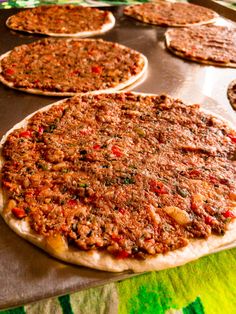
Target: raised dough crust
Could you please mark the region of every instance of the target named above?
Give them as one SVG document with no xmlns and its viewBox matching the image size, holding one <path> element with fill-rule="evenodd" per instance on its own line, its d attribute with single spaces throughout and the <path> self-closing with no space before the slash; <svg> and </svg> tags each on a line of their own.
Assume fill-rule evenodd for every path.
<svg viewBox="0 0 236 314">
<path fill-rule="evenodd" d="M 236 80 L 233 80 L 229 85 L 227 89 L 227 96 L 230 103 L 233 109 L 236 110 L 236 90 L 235 92 L 236 88 Z"/>
<path fill-rule="evenodd" d="M 165 34 L 165 43 L 167 48 L 174 54 L 184 59 L 192 61 L 199 63 L 216 66 L 225 67 L 236 67 L 236 64 L 231 62 L 227 63 L 213 62 L 215 61 L 201 59 L 189 56 L 186 56 L 183 52 L 179 51 L 176 50 L 171 47 L 171 36 L 170 34 L 171 30 L 167 30 Z"/>
<path fill-rule="evenodd" d="M 35 89 L 19 88 L 13 86 L 15 85 L 11 82 L 6 80 L 2 74 L 1 60 L 8 56 L 11 52 L 12 51 L 9 51 L 4 54 L 0 56 L 0 82 L 1 82 L 5 85 L 11 88 L 29 93 L 33 94 L 51 96 L 74 96 L 80 93 L 70 92 L 59 92 L 43 91 L 39 89 Z M 147 70 L 148 66 L 148 61 L 147 59 L 142 53 L 138 52 L 138 53 L 140 57 L 140 62 L 143 61 L 144 65 L 142 71 L 136 75 L 131 76 L 127 81 L 123 82 L 112 88 L 109 88 L 105 90 L 99 90 L 89 91 L 89 92 L 94 94 L 101 93 L 106 93 L 113 92 L 125 89 L 126 88 L 140 80 L 140 85 L 142 81 L 142 78 Z M 121 47 L 127 48 L 119 43 L 119 47 Z M 90 42 L 93 39 L 89 39 Z M 82 39 L 85 40 L 87 39 Z"/>
<path fill-rule="evenodd" d="M 114 15 L 110 12 L 108 10 L 108 14 L 109 22 L 104 24 L 103 24 L 102 28 L 97 30 L 92 31 L 88 31 L 73 33 L 59 33 L 41 32 L 37 32 L 25 30 L 20 30 L 17 28 L 12 27 L 9 25 L 10 23 L 11 16 L 7 19 L 6 24 L 7 27 L 13 30 L 26 32 L 32 34 L 39 34 L 46 35 L 54 37 L 78 37 L 80 38 L 92 36 L 104 33 L 113 28 L 115 24 L 115 19 Z"/>
<path fill-rule="evenodd" d="M 0 193 L 0 213 L 8 225 L 19 235 L 42 249 L 58 259 L 71 263 L 85 266 L 96 269 L 114 272 L 119 272 L 127 270 L 131 270 L 134 272 L 142 272 L 166 269 L 182 265 L 211 253 L 224 246 L 226 246 L 236 240 L 236 220 L 229 225 L 229 227 L 224 236 L 220 237 L 220 236 L 211 235 L 206 241 L 205 239 L 191 241 L 186 247 L 169 252 L 166 254 L 160 254 L 154 257 L 147 258 L 146 260 L 137 260 L 130 258 L 118 259 L 107 253 L 93 250 L 89 252 L 70 247 L 62 252 L 53 251 L 47 244 L 43 237 L 33 232 L 26 221 L 15 219 L 12 213 L 4 214 L 3 210 L 7 202 L 7 197 L 4 193 L 1 186 Z M 7 132 L 0 142 L 0 169 L 2 168 L 3 162 L 2 154 L 1 153 L 2 147 L 8 136 L 14 130 L 27 125 L 27 122 L 36 112 L 48 110 L 52 106 L 60 104 L 66 100 L 62 100 L 49 105 L 31 114 Z M 135 94 L 148 95 L 152 94 L 135 93 Z"/>
</svg>

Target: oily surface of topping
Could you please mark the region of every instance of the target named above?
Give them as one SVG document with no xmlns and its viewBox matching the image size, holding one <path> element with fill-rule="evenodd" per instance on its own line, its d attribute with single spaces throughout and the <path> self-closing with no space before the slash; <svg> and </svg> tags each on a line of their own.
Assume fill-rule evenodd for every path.
<svg viewBox="0 0 236 314">
<path fill-rule="evenodd" d="M 166 35 L 167 39 L 167 47 L 171 49 L 172 52 L 177 53 L 179 52 L 182 56 L 186 58 L 193 59 L 200 62 L 203 61 L 208 62 L 206 61 L 212 62 L 216 64 L 223 65 L 236 64 L 236 29 L 222 26 L 215 26 L 198 26 L 190 28 L 174 29 L 167 31 Z"/>
<path fill-rule="evenodd" d="M 57 5 L 47 6 L 41 6 L 34 8 L 22 11 L 13 16 L 9 18 L 7 22 L 7 26 L 14 29 L 24 31 L 28 31 L 38 33 L 45 33 L 43 34 L 52 33 L 73 34 L 79 32 L 92 31 L 99 30 L 106 24 L 110 21 L 108 12 L 107 12 L 93 8 L 79 6 L 67 5 L 61 6 Z"/>
<path fill-rule="evenodd" d="M 12 83 L 15 88 L 22 88 L 26 90 L 34 89 L 46 92 L 57 92 L 74 93 L 113 88 L 125 82 L 142 71 L 144 67 L 144 61 L 141 54 L 127 47 L 111 42 L 104 41 L 100 39 L 59 39 L 47 38 L 27 45 L 23 45 L 15 48 L 1 61 L 2 70 L 1 74 L 7 82 Z"/>
<path fill-rule="evenodd" d="M 184 26 L 188 24 L 205 23 L 209 22 L 217 16 L 215 12 L 209 9 L 196 5 L 184 3 L 179 3 L 161 2 L 159 3 L 148 3 L 140 4 L 129 6 L 124 9 L 124 13 L 141 21 L 148 23 L 164 26 Z"/>
<path fill-rule="evenodd" d="M 2 171 L 2 180 L 9 197 L 7 208 L 16 219 L 27 219 L 35 232 L 46 237 L 59 234 L 66 238 L 69 244 L 84 250 L 96 249 L 106 251 L 118 258 L 143 258 L 170 251 L 186 246 L 191 239 L 208 238 L 212 233 L 221 236 L 225 233 L 228 223 L 235 218 L 233 210 L 236 199 L 235 185 L 236 181 L 236 133 L 213 117 L 199 111 L 199 105 L 187 106 L 180 101 L 164 96 L 144 96 L 128 93 L 114 94 L 88 95 L 71 98 L 45 112 L 39 112 L 30 119 L 27 127 L 12 131 L 3 147 L 3 154 L 5 161 Z"/>
</svg>

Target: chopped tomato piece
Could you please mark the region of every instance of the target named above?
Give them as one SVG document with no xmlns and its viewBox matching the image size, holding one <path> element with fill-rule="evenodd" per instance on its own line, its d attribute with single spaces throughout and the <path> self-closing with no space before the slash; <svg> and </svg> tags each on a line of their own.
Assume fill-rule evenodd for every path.
<svg viewBox="0 0 236 314">
<path fill-rule="evenodd" d="M 219 183 L 219 180 L 215 177 L 211 175 L 210 174 L 209 179 L 211 183 L 215 184 Z"/>
<path fill-rule="evenodd" d="M 92 66 L 92 73 L 101 74 L 102 70 L 103 69 L 99 66 Z"/>
<path fill-rule="evenodd" d="M 55 22 L 58 23 L 63 23 L 65 21 L 62 19 L 56 19 Z"/>
<path fill-rule="evenodd" d="M 230 134 L 228 134 L 228 136 L 234 144 L 235 142 L 236 144 L 236 135 Z"/>
<path fill-rule="evenodd" d="M 196 210 L 198 207 L 196 203 L 192 201 L 191 204 L 191 208 L 192 210 Z"/>
<path fill-rule="evenodd" d="M 230 184 L 229 183 L 228 179 L 222 178 L 217 178 L 214 176 L 210 175 L 209 178 L 210 182 L 214 184 L 218 184 L 220 183 L 226 185 Z"/>
<path fill-rule="evenodd" d="M 72 199 L 67 202 L 68 204 L 69 205 L 73 206 L 77 205 L 77 200 Z"/>
<path fill-rule="evenodd" d="M 12 75 L 16 72 L 12 69 L 7 69 L 6 72 L 6 74 L 11 75 Z"/>
<path fill-rule="evenodd" d="M 163 183 L 159 181 L 152 180 L 149 182 L 150 188 L 150 190 L 155 193 L 159 195 L 164 194 L 168 194 L 169 192 L 167 188 Z"/>
<path fill-rule="evenodd" d="M 205 219 L 205 223 L 209 225 L 212 225 L 214 221 L 214 220 L 215 219 L 210 216 L 206 216 Z"/>
<path fill-rule="evenodd" d="M 224 178 L 221 178 L 220 181 L 221 184 L 228 185 L 229 184 L 229 180 Z"/>
<path fill-rule="evenodd" d="M 27 216 L 27 215 L 24 209 L 16 207 L 12 209 L 12 213 L 13 213 L 15 217 L 21 219 Z"/>
<path fill-rule="evenodd" d="M 189 174 L 191 176 L 196 177 L 194 176 L 199 176 L 201 173 L 201 171 L 197 169 L 194 169 L 190 171 Z"/>
<path fill-rule="evenodd" d="M 101 149 L 101 146 L 97 144 L 96 143 L 93 147 L 94 150 L 98 150 Z"/>
<path fill-rule="evenodd" d="M 67 232 L 69 230 L 68 226 L 64 225 L 62 225 L 61 228 L 61 230 Z"/>
<path fill-rule="evenodd" d="M 122 235 L 118 236 L 116 235 L 112 235 L 111 238 L 112 240 L 118 243 L 123 239 L 123 236 Z"/>
<path fill-rule="evenodd" d="M 41 125 L 38 130 L 38 132 L 41 136 L 43 134 L 44 130 L 44 129 Z"/>
<path fill-rule="evenodd" d="M 129 257 L 130 255 L 127 251 L 123 250 L 119 252 L 118 253 L 116 256 L 118 259 L 123 259 Z"/>
<path fill-rule="evenodd" d="M 232 211 L 228 210 L 227 211 L 223 213 L 223 216 L 226 218 L 236 218 L 236 216 Z"/>
<path fill-rule="evenodd" d="M 31 138 L 32 136 L 32 132 L 28 130 L 24 131 L 23 131 L 18 135 L 21 137 L 27 138 Z"/>
<path fill-rule="evenodd" d="M 89 135 L 93 132 L 89 129 L 82 129 L 81 131 L 80 129 L 80 134 L 83 135 Z"/>
<path fill-rule="evenodd" d="M 122 208 L 121 207 L 118 211 L 120 212 L 118 213 L 121 213 L 123 215 L 127 212 Z"/>
<path fill-rule="evenodd" d="M 120 148 L 114 145 L 115 146 L 112 146 L 111 150 L 113 154 L 117 157 L 121 157 L 123 154 L 123 153 L 120 149 Z"/>
</svg>

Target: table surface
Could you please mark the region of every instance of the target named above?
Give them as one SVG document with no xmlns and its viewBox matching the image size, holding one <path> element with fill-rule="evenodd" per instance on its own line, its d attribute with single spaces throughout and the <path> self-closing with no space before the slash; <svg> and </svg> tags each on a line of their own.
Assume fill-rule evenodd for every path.
<svg viewBox="0 0 236 314">
<path fill-rule="evenodd" d="M 148 75 L 143 83 L 135 88 L 135 91 L 155 93 L 166 93 L 182 99 L 188 103 L 200 103 L 205 108 L 225 118 L 235 124 L 236 120 L 236 114 L 230 106 L 226 96 L 227 87 L 231 80 L 235 79 L 235 69 L 205 66 L 183 60 L 172 55 L 165 50 L 163 38 L 165 29 L 140 23 L 123 16 L 121 7 L 109 8 L 115 14 L 117 21 L 115 28 L 106 34 L 99 37 L 126 45 L 145 54 L 149 61 Z M 16 306 L 41 299 L 76 291 L 82 290 L 104 284 L 108 287 L 110 282 L 130 277 L 130 274 L 112 274 L 69 265 L 56 261 L 38 249 L 19 238 L 0 220 L 0 273 L 1 288 L 0 293 L 0 308 Z M 31 95 L 9 89 L 0 85 L 0 137 L 18 121 L 37 109 L 54 101 L 56 98 Z M 37 36 L 25 35 L 8 31 L 3 24 L 7 17 L 16 11 L 14 9 L 1 11 L 0 18 L 0 33 L 5 35 L 0 38 L 0 54 L 20 44 L 30 42 L 38 38 Z M 228 24 L 232 22 L 221 19 L 219 24 Z M 5 280 L 7 274 L 8 280 Z"/>
</svg>

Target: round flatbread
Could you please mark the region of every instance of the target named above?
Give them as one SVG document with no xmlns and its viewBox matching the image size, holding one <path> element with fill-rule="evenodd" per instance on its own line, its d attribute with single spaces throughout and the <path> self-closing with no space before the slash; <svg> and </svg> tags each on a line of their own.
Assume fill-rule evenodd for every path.
<svg viewBox="0 0 236 314">
<path fill-rule="evenodd" d="M 183 58 L 200 63 L 224 67 L 236 67 L 236 29 L 222 26 L 210 25 L 206 25 L 202 26 L 198 26 L 190 28 L 172 29 L 168 30 L 165 34 L 166 45 L 169 50 L 176 55 Z"/>
<path fill-rule="evenodd" d="M 184 26 L 198 25 L 202 24 L 213 23 L 218 16 L 217 13 L 207 8 L 192 4 L 187 3 L 155 2 L 150 3 L 146 3 L 133 5 L 125 7 L 124 14 L 143 22 L 156 25 L 163 26 L 183 27 Z"/>
<path fill-rule="evenodd" d="M 229 85 L 227 91 L 227 95 L 230 103 L 234 110 L 236 110 L 236 80 L 233 80 Z"/>
<path fill-rule="evenodd" d="M 48 5 L 46 6 L 40 6 L 22 11 L 21 11 L 7 19 L 6 24 L 9 28 L 14 30 L 47 35 L 57 37 L 70 37 L 74 36 L 79 37 L 87 37 L 103 33 L 111 29 L 115 24 L 115 19 L 112 13 L 108 11 L 104 11 L 94 8 L 72 5 Z"/>
<path fill-rule="evenodd" d="M 186 106 L 180 101 L 164 95 L 149 95 L 129 93 L 111 93 L 96 95 L 88 94 L 80 95 L 51 105 L 26 118 L 7 133 L 1 142 L 1 172 L 2 182 L 0 211 L 7 224 L 22 237 L 32 242 L 54 256 L 65 261 L 98 269 L 113 271 L 131 270 L 138 272 L 163 269 L 180 265 L 204 255 L 236 239 L 235 224 L 236 178 L 235 153 L 236 147 L 236 132 L 225 123 L 208 114 L 201 112 L 198 105 Z"/>
<path fill-rule="evenodd" d="M 30 93 L 57 96 L 72 96 L 80 92 L 97 91 L 111 91 L 123 89 L 137 81 L 142 77 L 147 68 L 148 61 L 145 56 L 138 52 L 122 45 L 100 39 L 61 39 L 47 38 L 39 41 L 17 47 L 0 57 L 0 81 L 7 86 Z"/>
</svg>

